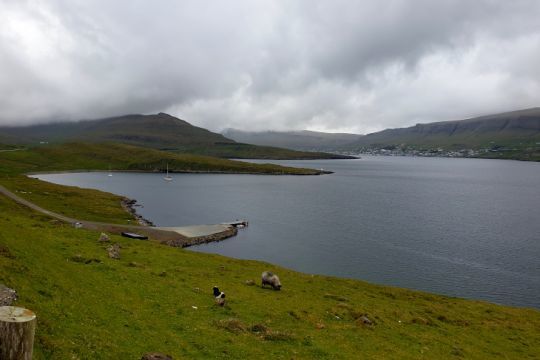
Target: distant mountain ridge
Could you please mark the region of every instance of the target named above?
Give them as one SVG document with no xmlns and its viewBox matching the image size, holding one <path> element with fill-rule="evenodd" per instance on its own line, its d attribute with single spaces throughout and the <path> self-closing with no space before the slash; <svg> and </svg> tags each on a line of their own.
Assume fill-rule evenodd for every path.
<svg viewBox="0 0 540 360">
<path fill-rule="evenodd" d="M 475 148 L 490 146 L 494 143 L 502 145 L 519 142 L 532 142 L 540 139 L 540 107 L 528 109 L 478 117 L 462 120 L 448 121 L 420 124 L 405 128 L 388 129 L 378 132 L 369 134 L 358 139 L 356 143 L 350 145 L 349 147 L 368 147 L 390 145 L 431 146 L 458 148 L 462 147 Z"/>
<path fill-rule="evenodd" d="M 13 127 L 0 127 L 0 143 L 21 145 L 22 144 L 34 145 L 44 143 L 86 142 L 90 143 L 103 142 L 112 142 L 147 147 L 157 149 L 227 158 L 288 159 L 322 159 L 345 158 L 345 156 L 322 153 L 302 152 L 272 147 L 264 147 L 248 144 L 239 143 L 220 134 L 192 125 L 185 121 L 164 113 L 148 115 L 134 114 L 102 119 Z"/>
<path fill-rule="evenodd" d="M 227 129 L 222 132 L 223 135 L 236 141 L 254 144 L 264 146 L 277 146 L 296 150 L 311 151 L 333 151 L 341 149 L 346 145 L 354 142 L 360 139 L 363 135 L 344 133 L 328 133 L 304 130 L 300 131 L 269 131 L 253 132 L 234 129 Z"/>
<path fill-rule="evenodd" d="M 199 127 L 194 126 L 185 121 L 164 113 L 149 115 L 136 114 L 93 120 L 55 123 L 20 127 L 0 127 L 0 140 L 2 135 L 12 141 L 15 137 L 20 142 L 24 143 L 40 141 L 54 142 L 75 141 L 101 142 L 105 141 L 119 142 L 156 148 L 175 148 L 184 146 L 221 143 L 235 143 L 221 135 Z"/>
<path fill-rule="evenodd" d="M 359 152 L 369 149 L 388 147 L 414 147 L 418 148 L 471 149 L 490 148 L 496 146 L 502 147 L 510 145 L 535 145 L 540 139 L 540 107 L 472 118 L 469 119 L 418 124 L 410 127 L 389 129 L 365 135 L 353 134 L 340 134 L 304 131 L 295 131 L 285 132 L 271 131 L 253 132 L 229 129 L 222 133 L 233 140 L 268 146 L 278 146 L 300 150 L 324 151 Z"/>
<path fill-rule="evenodd" d="M 400 149 L 407 153 L 419 151 L 432 153 L 434 149 L 448 151 L 471 149 L 481 150 L 489 156 L 496 152 L 498 157 L 505 156 L 511 158 L 540 159 L 540 107 L 478 117 L 469 119 L 418 124 L 405 128 L 388 129 L 366 135 L 304 131 L 279 132 L 275 131 L 253 132 L 229 129 L 220 134 L 192 125 L 185 121 L 164 113 L 149 115 L 128 115 L 96 120 L 15 127 L 0 127 L 0 144 L 35 144 L 41 142 L 59 143 L 69 141 L 100 142 L 117 142 L 179 152 L 184 152 L 225 158 L 298 159 L 348 158 L 326 152 L 356 153 L 369 152 L 379 149 Z"/>
</svg>

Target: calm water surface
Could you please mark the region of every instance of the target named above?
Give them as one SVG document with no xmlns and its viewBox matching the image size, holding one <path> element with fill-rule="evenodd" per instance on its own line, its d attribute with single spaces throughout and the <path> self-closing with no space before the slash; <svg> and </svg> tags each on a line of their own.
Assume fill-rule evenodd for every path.
<svg viewBox="0 0 540 360">
<path fill-rule="evenodd" d="M 482 299 L 498 303 L 540 308 L 540 163 L 492 160 L 394 157 L 368 157 L 358 160 L 280 161 L 284 164 L 333 170 L 336 174 L 321 176 L 202 175 L 196 174 L 174 174 L 174 180 L 167 184 L 159 174 L 115 173 L 112 178 L 103 173 L 85 173 L 38 175 L 42 179 L 57 183 L 103 190 L 135 198 L 144 206 L 138 211 L 159 226 L 172 226 L 218 223 L 242 218 L 250 221 L 250 227 L 241 231 L 238 236 L 222 242 L 199 246 L 191 250 L 249 259 L 260 259 L 305 272 L 333 275 L 469 298 Z"/>
</svg>

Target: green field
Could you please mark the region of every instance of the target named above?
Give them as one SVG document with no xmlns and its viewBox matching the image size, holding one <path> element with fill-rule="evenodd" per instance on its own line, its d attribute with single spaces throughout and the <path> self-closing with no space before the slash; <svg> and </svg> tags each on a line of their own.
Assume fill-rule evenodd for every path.
<svg viewBox="0 0 540 360">
<path fill-rule="evenodd" d="M 210 146 L 188 147 L 182 151 L 190 153 L 230 159 L 262 159 L 301 160 L 324 159 L 350 159 L 354 157 L 320 152 L 315 152 L 299 151 L 275 147 L 254 145 L 239 143 L 218 143 Z"/>
<path fill-rule="evenodd" d="M 8 145 L 0 143 L 0 151 L 7 150 L 13 150 L 17 148 L 17 146 L 13 145 Z"/>
<path fill-rule="evenodd" d="M 109 142 L 120 143 L 154 149 L 171 151 L 177 153 L 187 153 L 225 158 L 246 159 L 322 159 L 343 158 L 347 157 L 325 153 L 316 153 L 272 147 L 261 147 L 254 145 L 238 143 L 221 135 L 200 127 L 194 126 L 185 121 L 164 113 L 148 115 L 126 115 L 112 118 L 75 122 L 65 122 L 14 127 L 0 127 L 0 143 L 33 146 L 41 143 L 60 144 L 72 142 L 100 143 Z"/>
<path fill-rule="evenodd" d="M 453 359 L 535 359 L 540 352 L 540 312 L 532 309 L 522 309 L 370 284 L 360 281 L 299 273 L 262 262 L 237 260 L 215 255 L 196 253 L 151 242 L 144 242 L 111 236 L 112 241 L 121 244 L 121 260 L 107 258 L 106 246 L 98 242 L 99 233 L 71 227 L 45 217 L 0 196 L 0 282 L 17 290 L 19 295 L 18 305 L 34 310 L 38 317 L 34 359 L 139 359 L 144 352 L 159 351 L 173 355 L 175 359 L 249 358 L 290 359 Z M 60 170 L 79 167 L 104 169 L 108 164 L 97 149 L 91 161 L 75 149 L 43 149 L 0 154 L 0 183 L 43 207 L 80 218 L 105 219 L 112 222 L 126 222 L 130 215 L 122 212 L 118 195 L 48 184 L 37 180 L 26 180 L 19 174 L 29 168 L 37 170 Z M 264 269 L 278 272 L 284 288 L 279 292 L 246 283 L 249 279 L 257 284 Z M 222 308 L 215 305 L 211 290 L 217 284 L 227 295 L 227 305 Z M 374 323 L 370 326 L 363 323 L 362 316 L 366 316 Z M 120 160 L 109 159 L 120 166 Z M 68 154 L 74 158 L 62 160 Z"/>
<path fill-rule="evenodd" d="M 318 170 L 287 167 L 270 164 L 257 164 L 183 153 L 177 154 L 159 150 L 117 143 L 68 143 L 64 144 L 35 147 L 19 151 L 0 152 L 0 175 L 16 174 L 26 172 L 84 170 L 104 170 L 141 171 L 164 172 L 168 163 L 170 172 L 204 172 L 229 173 L 308 175 L 319 174 Z"/>
</svg>

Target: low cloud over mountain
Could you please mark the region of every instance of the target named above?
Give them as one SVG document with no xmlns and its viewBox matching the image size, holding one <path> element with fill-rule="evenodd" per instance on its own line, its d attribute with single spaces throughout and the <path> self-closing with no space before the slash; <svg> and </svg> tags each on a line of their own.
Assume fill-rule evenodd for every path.
<svg viewBox="0 0 540 360">
<path fill-rule="evenodd" d="M 463 118 L 509 110 L 537 106 L 540 98 L 540 27 L 538 21 L 540 2 L 532 0 L 500 1 L 429 0 L 361 1 L 156 1 L 152 2 L 114 1 L 7 0 L 0 3 L 0 125 L 19 124 L 165 111 L 210 129 L 239 128 L 284 130 L 305 129 L 362 133 L 426 122 Z"/>
</svg>

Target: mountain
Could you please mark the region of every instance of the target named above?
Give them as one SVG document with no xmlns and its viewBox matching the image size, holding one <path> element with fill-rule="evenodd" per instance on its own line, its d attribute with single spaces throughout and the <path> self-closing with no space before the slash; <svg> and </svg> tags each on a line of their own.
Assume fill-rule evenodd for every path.
<svg viewBox="0 0 540 360">
<path fill-rule="evenodd" d="M 274 146 L 297 150 L 312 151 L 334 151 L 339 150 L 345 146 L 360 139 L 362 135 L 343 133 L 329 133 L 310 131 L 305 130 L 301 131 L 290 131 L 286 132 L 272 131 L 253 132 L 234 129 L 226 129 L 223 133 L 223 135 L 236 141 L 264 146 Z"/>
<path fill-rule="evenodd" d="M 75 141 L 98 142 L 111 141 L 162 149 L 167 148 L 179 149 L 186 146 L 199 145 L 208 145 L 218 143 L 235 143 L 223 136 L 192 125 L 185 121 L 164 113 L 150 115 L 143 115 L 137 114 L 94 120 L 35 125 L 20 127 L 0 127 L 0 134 L 7 138 L 16 138 L 22 143 Z"/>
<path fill-rule="evenodd" d="M 149 115 L 143 115 L 137 114 L 94 120 L 55 123 L 17 127 L 0 127 L 0 143 L 9 144 L 24 144 L 28 145 L 48 143 L 83 142 L 110 142 L 121 143 L 177 152 L 191 153 L 226 158 L 302 159 L 320 159 L 343 158 L 343 156 L 323 153 L 301 152 L 270 147 L 261 148 L 255 145 L 237 143 L 237 142 L 224 136 L 199 127 L 194 126 L 185 121 L 164 113 Z"/>
<path fill-rule="evenodd" d="M 389 129 L 367 135 L 359 139 L 356 143 L 350 145 L 357 148 L 396 145 L 402 145 L 422 147 L 463 148 L 476 148 L 522 144 L 528 144 L 540 141 L 540 107 L 479 117 L 463 120 L 449 121 L 420 124 L 405 128 Z"/>
<path fill-rule="evenodd" d="M 391 129 L 365 135 L 347 134 L 339 134 L 305 131 L 277 132 L 276 131 L 252 132 L 230 129 L 223 132 L 226 137 L 239 141 L 268 146 L 277 146 L 299 150 L 310 150 L 355 153 L 385 153 L 389 151 L 399 155 L 460 156 L 519 159 L 524 160 L 540 160 L 540 107 L 478 117 L 469 119 L 418 124 L 412 127 Z"/>
</svg>

